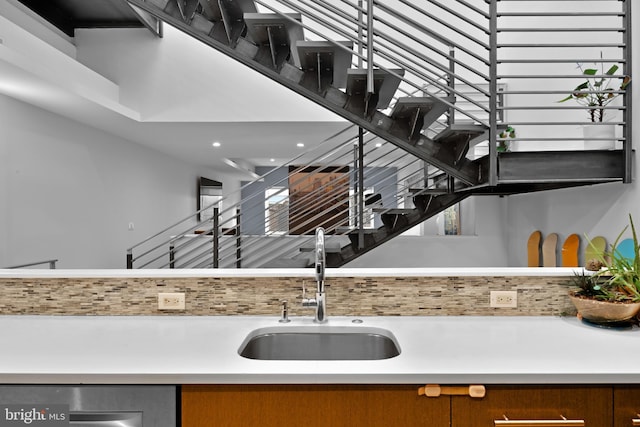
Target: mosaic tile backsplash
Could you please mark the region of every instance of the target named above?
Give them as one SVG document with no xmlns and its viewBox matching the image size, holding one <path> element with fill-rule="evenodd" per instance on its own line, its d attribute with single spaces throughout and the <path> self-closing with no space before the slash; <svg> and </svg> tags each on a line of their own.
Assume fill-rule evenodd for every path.
<svg viewBox="0 0 640 427">
<path fill-rule="evenodd" d="M 251 278 L 209 277 L 187 278 L 74 278 L 0 279 L 0 314 L 5 315 L 272 315 L 280 315 L 281 299 L 289 300 L 290 316 L 312 316 L 314 311 L 301 308 L 303 280 L 310 295 L 314 292 L 315 284 L 314 280 L 297 277 L 269 277 Z M 569 277 L 508 277 L 492 276 L 452 277 L 350 277 L 329 279 L 325 282 L 327 299 L 328 315 L 386 316 L 403 315 L 417 316 L 444 315 L 521 315 L 531 316 L 576 314 L 566 293 L 571 287 Z M 157 295 L 161 292 L 185 292 L 187 308 L 183 311 L 160 311 L 157 307 Z M 518 308 L 489 308 L 489 293 L 493 290 L 517 290 Z"/>
</svg>

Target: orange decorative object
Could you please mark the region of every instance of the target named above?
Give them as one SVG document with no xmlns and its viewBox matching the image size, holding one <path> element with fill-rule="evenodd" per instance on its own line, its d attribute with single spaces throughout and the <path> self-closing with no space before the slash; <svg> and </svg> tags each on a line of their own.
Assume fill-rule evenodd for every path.
<svg viewBox="0 0 640 427">
<path fill-rule="evenodd" d="M 528 259 L 528 267 L 540 267 L 540 249 L 541 245 L 542 235 L 540 231 L 533 231 L 529 237 L 527 245 Z"/>
<path fill-rule="evenodd" d="M 562 249 L 562 267 L 579 267 L 579 253 L 580 239 L 577 234 L 570 234 L 564 242 Z"/>
</svg>

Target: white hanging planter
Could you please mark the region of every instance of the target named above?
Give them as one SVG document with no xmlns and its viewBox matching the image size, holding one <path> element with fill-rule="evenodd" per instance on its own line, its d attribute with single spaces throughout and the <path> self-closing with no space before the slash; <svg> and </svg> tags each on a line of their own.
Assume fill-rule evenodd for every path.
<svg viewBox="0 0 640 427">
<path fill-rule="evenodd" d="M 615 125 L 611 124 L 588 124 L 583 125 L 584 145 L 584 150 L 610 150 L 616 148 Z"/>
</svg>

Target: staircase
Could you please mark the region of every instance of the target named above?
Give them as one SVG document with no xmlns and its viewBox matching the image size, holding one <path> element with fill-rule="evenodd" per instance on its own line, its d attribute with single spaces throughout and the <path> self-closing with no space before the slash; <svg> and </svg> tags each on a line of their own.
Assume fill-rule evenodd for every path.
<svg viewBox="0 0 640 427">
<path fill-rule="evenodd" d="M 575 127 L 586 123 L 584 107 L 560 105 L 554 101 L 565 97 L 583 76 L 569 73 L 565 65 L 590 61 L 620 64 L 624 75 L 630 56 L 629 1 L 589 0 L 590 8 L 577 11 L 565 7 L 577 2 L 558 0 L 556 12 L 539 11 L 534 0 L 458 0 L 447 2 L 432 0 L 332 0 L 128 0 L 128 2 L 352 122 L 358 134 L 341 141 L 332 140 L 309 164 L 301 165 L 294 160 L 285 167 L 287 178 L 251 194 L 252 183 L 243 188 L 242 203 L 216 211 L 212 224 L 196 223 L 189 217 L 128 250 L 127 267 L 191 267 L 306 266 L 309 261 L 305 247 L 312 239 L 303 237 L 315 226 L 324 225 L 330 235 L 328 265 L 335 267 L 346 263 L 471 195 L 512 194 L 609 182 L 631 182 L 630 99 L 623 91 L 612 90 L 623 102 L 605 107 L 617 129 L 618 150 L 563 149 L 567 142 L 584 140 L 574 135 Z M 554 145 L 554 150 L 498 152 L 495 141 L 508 124 L 530 132 L 528 136 L 512 139 L 511 143 Z M 383 169 L 411 172 L 385 185 L 376 183 L 374 191 L 383 204 L 367 203 L 366 182 Z M 273 218 L 253 205 L 264 206 L 266 190 L 280 197 L 282 219 Z M 540 54 L 540 50 L 584 52 L 600 49 L 613 56 L 578 58 Z M 540 32 L 578 35 L 579 42 L 538 42 Z M 245 229 L 247 224 L 264 221 L 288 223 L 288 230 Z M 532 18 L 547 20 L 551 26 L 543 29 L 522 25 Z M 281 174 L 284 169 L 263 175 L 259 183 Z M 506 99 L 527 99 L 527 103 L 510 104 Z M 408 180 L 420 184 L 413 189 L 402 185 Z M 365 216 L 374 217 L 373 226 L 365 226 Z M 597 28 L 592 21 L 595 16 L 604 22 Z M 284 195 L 285 187 L 296 192 Z M 553 87 L 560 80 L 563 90 Z"/>
</svg>

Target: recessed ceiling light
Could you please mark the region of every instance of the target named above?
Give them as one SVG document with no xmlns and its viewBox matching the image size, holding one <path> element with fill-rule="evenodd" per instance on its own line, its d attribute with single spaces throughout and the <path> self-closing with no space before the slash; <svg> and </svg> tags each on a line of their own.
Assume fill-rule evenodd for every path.
<svg viewBox="0 0 640 427">
<path fill-rule="evenodd" d="M 274 158 L 270 158 L 270 162 L 275 162 L 275 159 Z"/>
<path fill-rule="evenodd" d="M 380 147 L 382 146 L 382 143 L 376 143 L 375 146 L 379 148 Z"/>
<path fill-rule="evenodd" d="M 300 148 L 302 148 L 306 145 L 305 144 L 300 142 L 301 143 L 297 143 L 296 146 Z"/>
<path fill-rule="evenodd" d="M 218 147 L 222 146 L 221 145 L 221 143 L 217 141 L 216 141 L 212 143 L 212 146 L 217 148 Z"/>
</svg>

